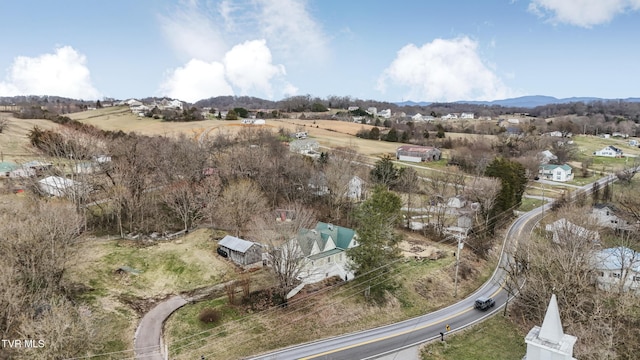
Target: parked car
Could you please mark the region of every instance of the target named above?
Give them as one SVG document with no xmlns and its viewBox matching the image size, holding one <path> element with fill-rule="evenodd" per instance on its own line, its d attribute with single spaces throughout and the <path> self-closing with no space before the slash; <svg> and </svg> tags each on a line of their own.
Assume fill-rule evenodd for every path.
<svg viewBox="0 0 640 360">
<path fill-rule="evenodd" d="M 495 302 L 492 298 L 488 297 L 480 297 L 476 299 L 474 307 L 477 309 L 484 311 L 494 306 Z"/>
</svg>

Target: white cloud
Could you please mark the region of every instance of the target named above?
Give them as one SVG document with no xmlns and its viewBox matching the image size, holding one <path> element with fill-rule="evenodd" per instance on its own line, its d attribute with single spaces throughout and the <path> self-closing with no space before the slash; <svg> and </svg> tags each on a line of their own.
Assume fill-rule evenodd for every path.
<svg viewBox="0 0 640 360">
<path fill-rule="evenodd" d="M 229 95 L 234 95 L 233 90 L 225 78 L 225 72 L 224 65 L 219 62 L 206 62 L 201 60 L 193 59 L 183 67 L 180 67 L 170 72 L 161 86 L 161 93 L 172 98 L 176 98 L 184 101 L 193 102 L 211 97 Z"/>
<path fill-rule="evenodd" d="M 307 9 L 306 0 L 221 0 L 215 3 L 193 0 L 182 1 L 167 14 L 158 16 L 164 35 L 176 53 L 185 60 L 194 58 L 209 61 L 220 61 L 231 45 L 254 39 L 266 39 L 270 46 L 274 56 L 307 62 L 311 59 L 315 61 L 322 60 L 328 53 L 327 38 L 320 26 Z"/>
<path fill-rule="evenodd" d="M 284 65 L 273 65 L 271 53 L 264 40 L 252 40 L 235 46 L 225 54 L 222 62 L 215 61 L 209 62 L 196 59 L 190 60 L 185 66 L 169 71 L 164 82 L 161 86 L 160 92 L 164 95 L 190 102 L 194 102 L 206 98 L 239 93 L 243 95 L 262 96 L 269 98 L 273 98 L 273 83 L 282 83 L 282 93 L 298 91 L 294 86 L 284 81 L 285 69 Z"/>
<path fill-rule="evenodd" d="M 466 37 L 449 40 L 437 39 L 420 47 L 410 44 L 405 46 L 398 52 L 397 56 L 379 78 L 378 83 L 378 90 L 384 92 L 389 84 L 408 89 L 404 99 L 427 101 L 489 100 L 506 98 L 513 95 L 512 91 L 504 85 L 498 76 L 483 63 L 477 52 L 477 43 Z"/>
<path fill-rule="evenodd" d="M 528 7 L 529 11 L 543 18 L 547 18 L 554 23 L 565 23 L 577 26 L 588 28 L 593 26 L 610 22 L 615 16 L 630 11 L 635 11 L 640 10 L 640 0 L 532 0 Z"/>
<path fill-rule="evenodd" d="M 158 15 L 162 31 L 179 58 L 184 60 L 193 58 L 208 61 L 221 60 L 228 47 L 222 33 L 218 28 L 215 21 L 210 15 L 206 8 L 202 8 L 197 1 L 192 1 L 186 2 L 182 1 L 180 6 L 172 9 L 171 14 L 163 15 Z"/>
<path fill-rule="evenodd" d="M 91 84 L 90 73 L 87 64 L 86 57 L 68 45 L 56 49 L 54 54 L 44 54 L 37 57 L 20 56 L 15 58 L 13 63 L 7 74 L 6 80 L 0 83 L 0 96 L 29 95 L 53 95 L 78 99 L 97 99 L 101 97 L 100 92 Z"/>
<path fill-rule="evenodd" d="M 267 97 L 272 98 L 273 94 L 271 84 L 271 80 L 276 77 L 286 75 L 284 65 L 273 65 L 271 53 L 264 40 L 253 40 L 234 46 L 230 51 L 226 53 L 224 59 L 225 73 L 228 79 L 233 85 L 239 89 L 242 95 L 249 95 L 251 91 L 266 94 Z"/>
<path fill-rule="evenodd" d="M 326 57 L 328 52 L 327 39 L 320 26 L 313 18 L 306 7 L 306 1 L 302 0 L 254 0 L 259 7 L 260 11 L 258 18 L 262 35 L 273 45 L 274 51 L 281 52 L 287 57 L 303 56 L 307 59 L 314 59 L 321 60 Z"/>
</svg>

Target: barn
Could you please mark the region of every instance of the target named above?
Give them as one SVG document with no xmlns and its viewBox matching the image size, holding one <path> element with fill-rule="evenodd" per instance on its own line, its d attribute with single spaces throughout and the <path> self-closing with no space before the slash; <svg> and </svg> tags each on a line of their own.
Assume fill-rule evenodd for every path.
<svg viewBox="0 0 640 360">
<path fill-rule="evenodd" d="M 262 264 L 262 254 L 263 250 L 260 244 L 238 238 L 230 235 L 227 235 L 218 242 L 218 253 L 229 258 L 235 263 L 241 266 L 245 266 L 252 265 L 257 263 Z"/>
<path fill-rule="evenodd" d="M 441 151 L 435 147 L 427 146 L 404 145 L 397 148 L 396 153 L 397 160 L 415 162 L 431 161 L 435 161 L 440 160 L 441 156 Z"/>
</svg>

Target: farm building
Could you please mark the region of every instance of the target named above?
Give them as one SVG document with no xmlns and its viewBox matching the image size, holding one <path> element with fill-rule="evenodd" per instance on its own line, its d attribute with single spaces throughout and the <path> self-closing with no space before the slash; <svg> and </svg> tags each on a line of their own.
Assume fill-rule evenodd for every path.
<svg viewBox="0 0 640 360">
<path fill-rule="evenodd" d="M 247 266 L 262 262 L 262 254 L 263 250 L 260 244 L 238 238 L 230 235 L 227 235 L 218 242 L 218 253 L 224 254 L 235 263 L 241 266 Z"/>
<path fill-rule="evenodd" d="M 49 176 L 38 181 L 38 185 L 43 194 L 55 197 L 64 197 L 64 196 L 73 198 L 86 196 L 89 193 L 90 189 L 86 184 L 66 178 L 57 176 Z"/>
<path fill-rule="evenodd" d="M 429 161 L 435 161 L 440 160 L 441 156 L 441 151 L 435 147 L 425 146 L 404 145 L 397 148 L 396 153 L 397 159 L 404 161 L 416 162 Z"/>
</svg>

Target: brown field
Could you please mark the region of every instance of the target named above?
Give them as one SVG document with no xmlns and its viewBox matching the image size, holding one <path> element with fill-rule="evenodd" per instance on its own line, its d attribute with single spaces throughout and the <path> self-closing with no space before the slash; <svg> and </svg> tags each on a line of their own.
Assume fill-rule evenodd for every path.
<svg viewBox="0 0 640 360">
<path fill-rule="evenodd" d="M 9 123 L 7 128 L 0 134 L 0 152 L 2 156 L 2 161 L 22 161 L 41 156 L 31 147 L 28 137 L 28 133 L 35 125 L 43 129 L 52 129 L 60 126 L 48 120 L 38 119 L 19 119 L 15 118 L 8 113 L 2 113 L 8 116 Z"/>
<path fill-rule="evenodd" d="M 149 135 L 162 135 L 173 136 L 183 133 L 195 138 L 204 134 L 215 136 L 217 132 L 223 132 L 234 133 L 244 127 L 250 127 L 254 125 L 242 125 L 239 119 L 234 121 L 216 120 L 206 120 L 194 122 L 165 122 L 150 118 L 142 118 L 133 114 L 125 107 L 117 107 L 70 114 L 71 118 L 93 125 L 105 130 L 132 132 Z M 309 136 L 318 140 L 321 145 L 328 148 L 343 147 L 353 147 L 364 155 L 375 157 L 385 154 L 394 154 L 397 147 L 402 144 L 356 138 L 354 134 L 363 129 L 370 130 L 373 126 L 356 123 L 328 120 L 272 119 L 268 119 L 263 127 L 276 131 L 282 127 L 291 133 L 299 129 L 308 132 Z M 485 139 L 494 140 L 493 136 L 456 133 L 447 134 L 454 138 L 472 138 L 480 136 Z"/>
</svg>

